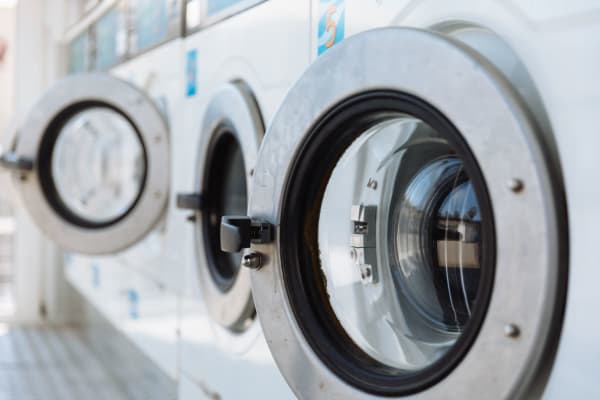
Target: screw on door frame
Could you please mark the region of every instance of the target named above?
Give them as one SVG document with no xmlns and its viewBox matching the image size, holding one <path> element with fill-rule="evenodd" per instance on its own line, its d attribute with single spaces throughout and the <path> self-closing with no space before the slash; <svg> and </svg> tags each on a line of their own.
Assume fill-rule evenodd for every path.
<svg viewBox="0 0 600 400">
<path fill-rule="evenodd" d="M 521 192 L 524 188 L 524 184 L 522 180 L 515 178 L 508 180 L 508 188 L 515 193 L 517 193 Z"/>
<path fill-rule="evenodd" d="M 257 270 L 261 268 L 262 266 L 262 257 L 260 253 L 254 252 L 248 252 L 243 255 L 242 260 L 242 266 L 243 266 L 250 269 Z"/>
</svg>

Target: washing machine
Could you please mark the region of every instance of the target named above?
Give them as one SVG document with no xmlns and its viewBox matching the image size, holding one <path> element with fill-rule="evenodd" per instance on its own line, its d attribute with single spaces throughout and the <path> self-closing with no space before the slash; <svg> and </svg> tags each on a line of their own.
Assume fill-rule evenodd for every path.
<svg viewBox="0 0 600 400">
<path fill-rule="evenodd" d="M 291 390 L 301 399 L 357 399 L 400 398 L 435 399 L 596 398 L 600 393 L 593 366 L 600 357 L 594 314 L 600 303 L 596 288 L 594 229 L 600 221 L 594 201 L 598 196 L 595 150 L 600 143 L 593 130 L 600 89 L 594 75 L 598 67 L 598 5 L 591 1 L 560 2 L 468 1 L 318 1 L 312 1 L 311 60 L 315 60 L 289 91 L 269 125 L 254 169 L 248 217 L 224 216 L 221 227 L 221 248 L 232 253 L 243 251 L 243 265 L 250 267 L 253 297 L 267 343 Z"/>
<path fill-rule="evenodd" d="M 3 155 L 4 165 L 13 169 L 17 188 L 30 215 L 51 240 L 67 251 L 64 264 L 66 277 L 90 306 L 101 312 L 102 320 L 123 335 L 151 360 L 173 381 L 177 378 L 177 295 L 181 288 L 182 262 L 177 259 L 181 228 L 173 215 L 170 188 L 178 182 L 172 178 L 177 169 L 176 144 L 182 140 L 183 62 L 180 56 L 183 50 L 180 32 L 182 9 L 175 1 L 151 1 L 132 3 L 113 1 L 81 34 L 93 38 L 95 50 L 91 62 L 100 73 L 77 74 L 60 81 L 44 94 L 18 129 L 19 134 L 13 153 Z M 95 337 L 93 344 L 102 349 L 110 349 L 110 338 Z M 148 9 L 157 10 L 163 7 L 165 12 L 148 14 Z M 132 30 L 128 28 L 129 17 L 134 22 Z M 149 30 L 148 25 L 166 28 Z M 76 39 L 73 46 L 81 46 Z"/>
<path fill-rule="evenodd" d="M 270 1 L 234 2 L 213 1 L 188 3 L 188 19 L 191 11 L 199 12 L 198 31 L 189 35 L 185 41 L 186 79 L 186 158 L 185 184 L 178 187 L 177 203 L 181 210 L 179 218 L 186 223 L 186 240 L 180 248 L 186 258 L 185 269 L 186 292 L 181 301 L 180 324 L 181 399 L 214 398 L 233 399 L 244 398 L 285 399 L 293 396 L 274 363 L 257 319 L 250 286 L 250 270 L 241 267 L 241 256 L 221 252 L 219 239 L 221 215 L 230 214 L 246 215 L 256 160 L 265 129 L 287 91 L 308 65 L 310 57 L 308 32 L 310 20 L 310 8 L 307 2 Z"/>
</svg>

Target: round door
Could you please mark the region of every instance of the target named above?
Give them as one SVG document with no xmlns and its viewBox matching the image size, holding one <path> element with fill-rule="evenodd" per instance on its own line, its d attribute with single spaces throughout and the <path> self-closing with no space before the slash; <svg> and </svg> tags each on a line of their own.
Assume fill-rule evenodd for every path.
<svg viewBox="0 0 600 400">
<path fill-rule="evenodd" d="M 199 147 L 196 180 L 196 193 L 178 195 L 178 206 L 196 211 L 191 219 L 195 224 L 195 236 L 199 275 L 206 306 L 213 320 L 228 332 L 238 334 L 246 332 L 254 320 L 256 314 L 251 294 L 250 271 L 241 267 L 241 255 L 222 251 L 220 245 L 220 224 L 222 215 L 247 215 L 250 182 L 264 130 L 261 116 L 256 102 L 247 86 L 238 82 L 226 84 L 217 91 L 208 104 L 203 120 Z"/>
<path fill-rule="evenodd" d="M 344 399 L 413 397 L 432 399 L 463 398 L 511 398 L 529 396 L 541 390 L 554 354 L 562 315 L 564 296 L 566 238 L 560 236 L 566 219 L 559 180 L 536 120 L 507 77 L 479 52 L 444 34 L 410 29 L 388 28 L 356 35 L 319 58 L 289 92 L 267 132 L 256 166 L 248 218 L 223 218 L 221 237 L 223 248 L 232 251 L 252 245 L 243 263 L 256 269 L 252 274 L 253 296 L 265 336 L 282 373 L 298 397 Z"/>
<path fill-rule="evenodd" d="M 93 254 L 109 253 L 123 249 L 140 240 L 151 230 L 163 213 L 168 195 L 169 169 L 169 147 L 168 126 L 151 100 L 130 84 L 106 75 L 91 74 L 72 77 L 62 80 L 49 90 L 34 107 L 18 131 L 17 140 L 13 152 L 2 155 L 2 164 L 15 170 L 15 182 L 24 204 L 33 219 L 49 238 L 64 248 L 78 252 Z"/>
</svg>

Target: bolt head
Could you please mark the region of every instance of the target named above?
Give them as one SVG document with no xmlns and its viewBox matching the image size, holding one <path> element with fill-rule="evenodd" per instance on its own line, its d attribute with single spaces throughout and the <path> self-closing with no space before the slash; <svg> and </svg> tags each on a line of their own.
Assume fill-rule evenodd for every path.
<svg viewBox="0 0 600 400">
<path fill-rule="evenodd" d="M 511 323 L 504 326 L 504 335 L 510 338 L 515 338 L 519 337 L 520 333 L 520 328 L 516 325 Z"/>
<path fill-rule="evenodd" d="M 373 190 L 377 190 L 378 184 L 378 182 L 374 179 L 370 178 L 367 184 L 367 187 Z"/>
<path fill-rule="evenodd" d="M 524 187 L 524 185 L 523 181 L 519 179 L 513 178 L 508 181 L 508 188 L 515 193 L 518 193 L 522 191 Z"/>
<path fill-rule="evenodd" d="M 256 252 L 249 252 L 245 254 L 244 254 L 242 258 L 242 266 L 255 270 L 257 270 L 261 268 L 262 264 L 262 258 L 260 254 Z"/>
</svg>

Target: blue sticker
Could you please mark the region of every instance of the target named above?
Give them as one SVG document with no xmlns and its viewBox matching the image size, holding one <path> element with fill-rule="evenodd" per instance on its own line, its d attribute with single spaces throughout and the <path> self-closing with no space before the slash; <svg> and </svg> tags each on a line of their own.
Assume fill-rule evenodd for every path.
<svg viewBox="0 0 600 400">
<path fill-rule="evenodd" d="M 139 301 L 139 296 L 138 292 L 134 289 L 129 289 L 127 293 L 128 293 L 129 305 L 129 315 L 131 319 L 138 319 L 139 317 L 138 307 Z"/>
<path fill-rule="evenodd" d="M 100 276 L 101 278 L 100 270 L 99 266 L 97 264 L 93 264 L 91 265 L 92 273 L 92 286 L 95 288 L 99 288 L 101 283 L 101 281 Z"/>
<path fill-rule="evenodd" d="M 197 87 L 197 50 L 192 50 L 187 52 L 186 75 L 186 93 L 187 97 L 192 97 L 196 95 Z"/>
<path fill-rule="evenodd" d="M 321 15 L 318 26 L 318 55 L 322 54 L 330 48 L 344 39 L 345 29 L 345 0 L 320 0 L 320 5 L 319 9 Z"/>
</svg>

